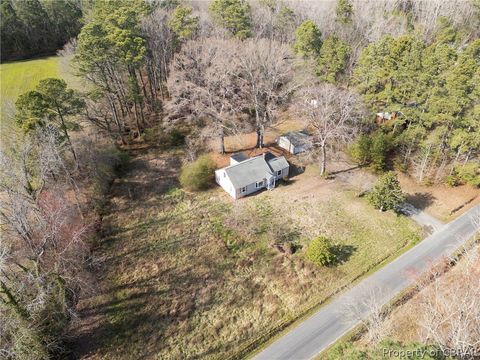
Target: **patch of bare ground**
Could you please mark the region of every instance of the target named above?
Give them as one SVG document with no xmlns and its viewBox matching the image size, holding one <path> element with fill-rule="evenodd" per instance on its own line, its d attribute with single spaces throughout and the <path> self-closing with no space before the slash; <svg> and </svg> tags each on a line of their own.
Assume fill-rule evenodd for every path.
<svg viewBox="0 0 480 360">
<path fill-rule="evenodd" d="M 450 221 L 457 217 L 469 209 L 480 203 L 480 189 L 467 185 L 452 187 L 444 184 L 440 184 L 428 186 L 418 184 L 415 180 L 408 176 L 400 173 L 399 178 L 402 188 L 408 195 L 407 200 L 418 208 L 423 210 L 435 217 L 446 222 Z"/>
<path fill-rule="evenodd" d="M 181 150 L 160 151 L 155 149 L 140 149 L 134 153 L 128 171 L 113 183 L 109 205 L 102 227 L 103 236 L 94 254 L 105 262 L 98 276 L 100 289 L 97 294 L 81 300 L 76 357 L 87 359 L 175 359 L 226 358 L 238 353 L 264 335 L 272 332 L 321 302 L 387 258 L 395 255 L 419 239 L 421 230 L 407 218 L 390 213 L 380 213 L 355 196 L 356 190 L 346 182 L 320 179 L 314 167 L 299 170 L 291 180 L 281 184 L 273 191 L 265 191 L 235 202 L 217 187 L 201 193 L 187 193 L 177 188 L 177 178 L 183 155 Z M 304 252 L 310 240 L 318 234 L 331 236 L 340 261 L 335 266 L 319 268 L 305 260 Z"/>
</svg>

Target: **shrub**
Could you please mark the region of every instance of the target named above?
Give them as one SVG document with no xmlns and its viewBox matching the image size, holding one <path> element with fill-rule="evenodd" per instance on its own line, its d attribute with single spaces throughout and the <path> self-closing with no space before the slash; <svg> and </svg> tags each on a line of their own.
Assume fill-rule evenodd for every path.
<svg viewBox="0 0 480 360">
<path fill-rule="evenodd" d="M 372 140 L 370 136 L 366 134 L 361 134 L 358 138 L 356 142 L 350 147 L 349 152 L 352 159 L 360 165 L 367 164 L 371 162 L 371 152 Z"/>
<path fill-rule="evenodd" d="M 172 146 L 180 146 L 185 144 L 185 136 L 180 130 L 176 129 L 172 129 L 167 135 L 168 136 L 169 144 Z"/>
<path fill-rule="evenodd" d="M 355 143 L 350 147 L 349 151 L 350 155 L 354 161 L 361 165 L 370 164 L 375 171 L 383 171 L 386 167 L 387 156 L 392 146 L 392 142 L 391 137 L 385 134 L 381 131 L 377 131 L 371 135 L 365 134 L 360 135 Z"/>
<path fill-rule="evenodd" d="M 195 191 L 202 190 L 207 188 L 211 185 L 215 168 L 215 164 L 213 160 L 207 155 L 201 155 L 198 159 L 191 163 L 186 164 L 182 167 L 180 177 L 179 179 L 182 186 L 187 189 Z"/>
<path fill-rule="evenodd" d="M 447 184 L 448 185 L 452 187 L 456 187 L 456 186 L 460 185 L 459 180 L 457 176 L 453 174 L 446 177 L 445 181 Z"/>
<path fill-rule="evenodd" d="M 447 183 L 454 186 L 461 184 L 467 184 L 478 187 L 480 186 L 480 165 L 474 162 L 470 162 L 462 166 L 458 166 L 454 168 L 453 174 L 447 178 Z"/>
<path fill-rule="evenodd" d="M 174 128 L 168 131 L 159 126 L 146 129 L 143 134 L 143 139 L 147 142 L 155 142 L 162 149 L 168 149 L 172 147 L 181 146 L 185 144 L 185 135 L 184 131 Z"/>
<path fill-rule="evenodd" d="M 378 131 L 372 135 L 371 140 L 371 164 L 372 168 L 376 171 L 383 171 L 386 167 L 386 163 L 387 155 L 391 148 L 392 142 L 389 136 L 380 131 Z"/>
<path fill-rule="evenodd" d="M 382 211 L 389 210 L 397 210 L 400 205 L 405 201 L 405 197 L 401 189 L 397 176 L 394 172 L 388 172 L 381 177 L 378 181 L 374 188 L 367 194 L 367 198 L 372 205 L 376 208 Z"/>
<path fill-rule="evenodd" d="M 323 236 L 319 236 L 311 241 L 307 249 L 306 254 L 307 259 L 316 264 L 322 266 L 326 266 L 334 264 L 338 260 L 333 250 L 333 247 L 330 240 Z"/>
<path fill-rule="evenodd" d="M 341 342 L 332 347 L 326 354 L 326 360 L 351 360 L 374 359 L 385 359 L 385 352 L 392 354 L 391 358 L 399 359 L 399 357 L 392 355 L 394 354 L 403 352 L 412 355 L 404 357 L 413 360 L 418 360 L 422 359 L 427 360 L 436 360 L 445 359 L 445 358 L 440 350 L 434 346 L 426 345 L 419 343 L 404 343 L 397 341 L 386 339 L 382 340 L 377 346 L 371 346 L 367 348 L 361 347 L 351 342 Z"/>
</svg>

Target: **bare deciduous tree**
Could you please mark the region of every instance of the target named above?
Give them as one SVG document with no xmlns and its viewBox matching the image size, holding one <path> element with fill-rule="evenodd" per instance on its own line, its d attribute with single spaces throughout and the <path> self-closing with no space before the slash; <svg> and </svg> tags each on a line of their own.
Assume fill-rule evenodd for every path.
<svg viewBox="0 0 480 360">
<path fill-rule="evenodd" d="M 262 148 L 264 145 L 264 136 L 266 129 L 274 125 L 277 120 L 276 112 L 281 106 L 286 104 L 289 98 L 298 85 L 294 80 L 293 57 L 289 46 L 273 41 L 262 39 L 255 39 L 236 44 L 239 49 L 236 57 L 236 61 L 239 71 L 237 75 L 242 84 L 242 92 L 245 99 L 245 106 L 251 109 L 253 115 L 251 120 L 257 134 L 257 142 L 256 147 Z"/>
<path fill-rule="evenodd" d="M 421 293 L 420 310 L 422 317 L 420 321 L 421 334 L 425 342 L 432 342 L 438 346 L 446 356 L 453 354 L 459 359 L 474 359 L 480 352 L 480 266 L 478 249 L 470 251 L 464 262 L 457 265 L 464 267 L 455 274 L 455 281 L 448 281 L 440 272 L 432 272 L 433 283 Z"/>
<path fill-rule="evenodd" d="M 364 289 L 362 296 L 359 298 L 348 299 L 342 310 L 342 314 L 345 318 L 346 321 L 350 321 L 356 323 L 360 323 L 364 326 L 366 331 L 365 338 L 369 344 L 376 344 L 382 340 L 388 332 L 388 330 L 384 321 L 385 318 L 384 305 L 381 299 L 382 297 L 382 290 L 378 287 L 373 287 L 368 289 Z"/>
<path fill-rule="evenodd" d="M 149 51 L 146 60 L 145 68 L 148 76 L 151 96 L 154 98 L 159 95 L 164 99 L 166 95 L 166 90 L 165 86 L 169 71 L 169 65 L 176 51 L 175 35 L 168 25 L 169 12 L 158 6 L 153 12 L 143 19 L 142 25 L 142 29 L 146 36 Z"/>
<path fill-rule="evenodd" d="M 323 84 L 323 85 L 308 87 L 300 91 L 295 106 L 297 112 L 301 118 L 313 132 L 314 151 L 320 151 L 320 172 L 322 176 L 326 172 L 327 153 L 327 147 L 333 144 L 346 143 L 352 139 L 358 130 L 363 114 L 363 107 L 359 96 L 351 92 L 329 84 Z"/>
<path fill-rule="evenodd" d="M 57 137 L 51 145 L 48 138 L 32 135 L 15 142 L 11 149 L 0 153 L 0 161 L 2 172 L 0 178 L 0 230 L 3 234 L 0 238 L 0 313 L 2 317 L 2 327 L 0 337 L 0 354 L 7 354 L 16 358 L 30 358 L 47 359 L 49 352 L 58 348 L 66 326 L 71 319 L 77 300 L 78 291 L 83 285 L 81 274 L 88 248 L 83 241 L 88 229 L 77 211 L 69 182 L 66 178 L 71 176 L 63 172 L 64 164 L 58 149 L 53 153 L 51 146 L 60 146 Z"/>
<path fill-rule="evenodd" d="M 197 120 L 204 117 L 207 121 L 207 125 L 212 131 L 213 135 L 220 140 L 220 152 L 225 153 L 224 139 L 225 133 L 235 133 L 240 124 L 235 120 L 241 110 L 241 95 L 235 71 L 233 60 L 236 53 L 236 48 L 234 43 L 230 41 L 217 39 L 208 39 L 187 42 L 176 56 L 172 65 L 168 84 L 172 98 L 168 105 L 169 109 L 175 117 L 199 124 Z"/>
</svg>

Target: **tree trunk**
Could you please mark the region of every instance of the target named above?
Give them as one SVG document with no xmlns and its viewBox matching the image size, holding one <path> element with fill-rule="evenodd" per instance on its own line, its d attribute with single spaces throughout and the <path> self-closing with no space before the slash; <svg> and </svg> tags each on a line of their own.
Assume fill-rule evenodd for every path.
<svg viewBox="0 0 480 360">
<path fill-rule="evenodd" d="M 257 142 L 256 147 L 259 148 L 263 148 L 264 146 L 264 134 L 265 130 L 263 125 L 262 125 L 258 127 L 256 132 L 257 134 Z"/>
<path fill-rule="evenodd" d="M 225 154 L 225 149 L 224 132 L 222 128 L 220 136 L 220 152 L 222 155 Z"/>
<path fill-rule="evenodd" d="M 324 176 L 326 169 L 326 150 L 325 143 L 323 143 L 321 147 L 321 158 L 320 171 L 320 175 L 323 176 Z"/>
<path fill-rule="evenodd" d="M 257 135 L 256 146 L 254 147 L 259 148 L 260 148 L 261 136 L 260 129 L 257 129 L 256 132 Z"/>
<path fill-rule="evenodd" d="M 465 167 L 465 166 L 468 162 L 471 154 L 472 152 L 472 150 L 469 150 L 463 164 L 463 167 Z"/>
<path fill-rule="evenodd" d="M 430 145 L 429 144 L 428 149 L 422 160 L 421 165 L 419 177 L 419 181 L 422 182 L 423 182 L 424 176 L 425 171 L 428 164 L 428 162 L 430 155 L 432 145 Z"/>
<path fill-rule="evenodd" d="M 134 113 L 137 129 L 139 133 L 139 135 L 142 130 L 139 120 L 139 118 L 137 108 L 137 101 L 134 101 Z"/>
<path fill-rule="evenodd" d="M 77 156 L 68 133 L 66 125 L 62 114 L 58 106 L 57 105 L 57 110 L 61 120 L 62 127 L 73 156 L 76 163 L 78 163 L 78 161 Z"/>
</svg>

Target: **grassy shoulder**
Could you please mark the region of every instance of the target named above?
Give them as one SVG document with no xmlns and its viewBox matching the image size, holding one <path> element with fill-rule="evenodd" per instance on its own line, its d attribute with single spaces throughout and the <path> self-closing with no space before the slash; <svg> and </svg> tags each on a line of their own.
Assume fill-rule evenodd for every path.
<svg viewBox="0 0 480 360">
<path fill-rule="evenodd" d="M 105 236 L 98 251 L 107 261 L 102 294 L 82 302 L 84 308 L 96 309 L 96 314 L 104 318 L 91 333 L 97 343 L 93 352 L 95 358 L 105 357 L 126 358 L 141 356 L 148 358 L 223 358 L 234 356 L 307 312 L 389 257 L 419 240 L 421 230 L 407 218 L 375 210 L 348 188 L 331 181 L 322 180 L 310 172 L 297 176 L 286 185 L 234 202 L 218 188 L 198 193 L 187 193 L 177 188 L 181 152 L 150 152 L 133 159 L 128 173 L 113 186 L 110 214 L 104 218 Z M 335 266 L 318 267 L 306 260 L 305 251 L 310 241 L 320 234 L 330 237 L 336 246 L 339 261 Z"/>
</svg>

